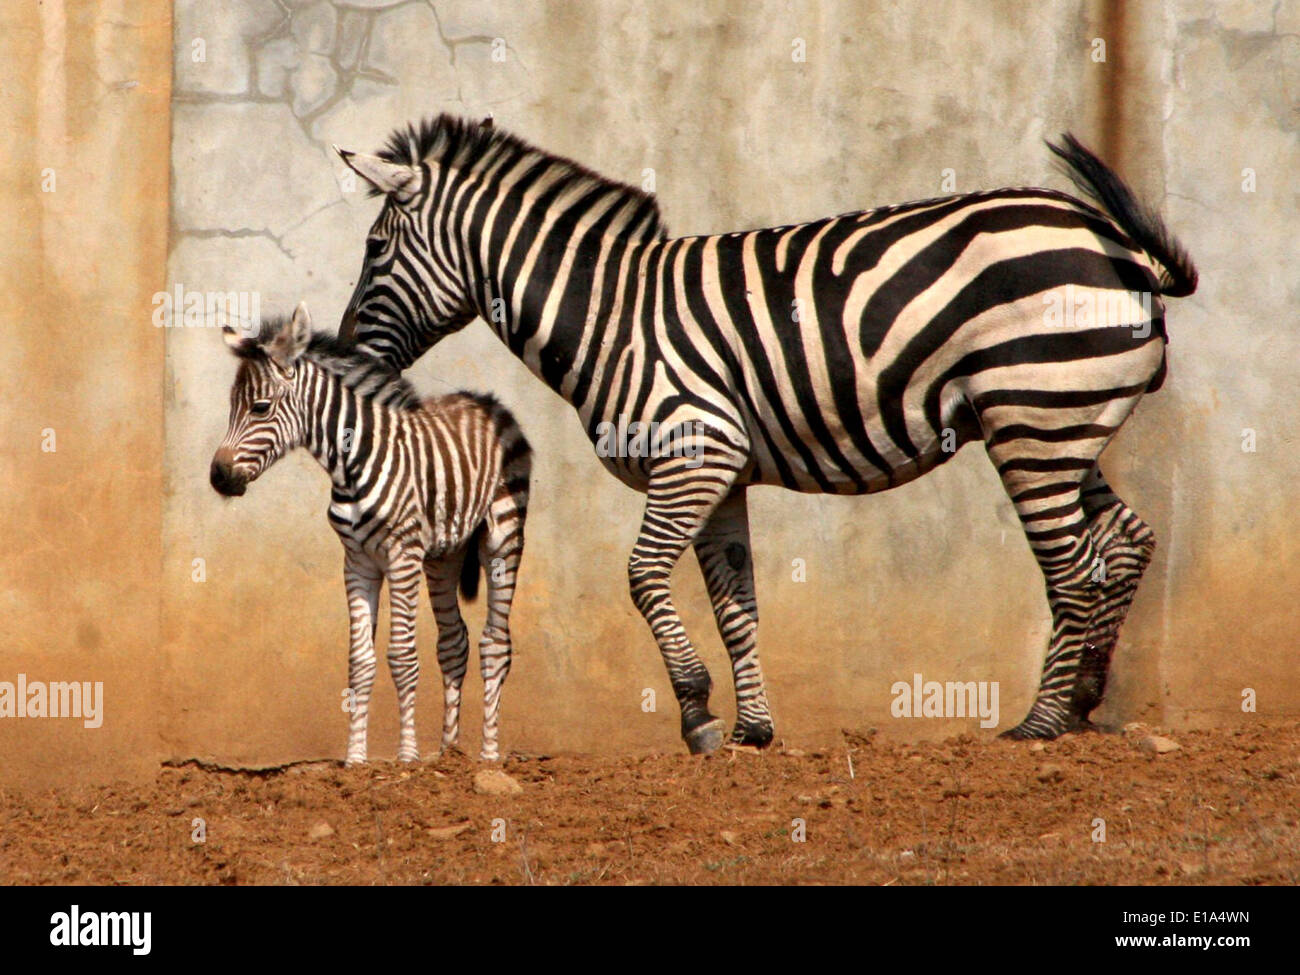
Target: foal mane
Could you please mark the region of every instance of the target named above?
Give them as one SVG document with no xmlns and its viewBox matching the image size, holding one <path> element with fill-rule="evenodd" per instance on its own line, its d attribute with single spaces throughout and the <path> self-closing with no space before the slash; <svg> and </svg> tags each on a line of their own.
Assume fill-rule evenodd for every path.
<svg viewBox="0 0 1300 975">
<path fill-rule="evenodd" d="M 382 360 L 362 350 L 351 342 L 331 333 L 316 331 L 312 335 L 302 357 L 340 379 L 343 386 L 352 390 L 365 399 L 406 411 L 419 410 L 422 399 L 408 380 Z M 257 336 L 246 338 L 233 349 L 240 359 L 259 361 L 270 359 L 263 347 L 285 327 L 287 316 L 264 318 Z"/>
</svg>

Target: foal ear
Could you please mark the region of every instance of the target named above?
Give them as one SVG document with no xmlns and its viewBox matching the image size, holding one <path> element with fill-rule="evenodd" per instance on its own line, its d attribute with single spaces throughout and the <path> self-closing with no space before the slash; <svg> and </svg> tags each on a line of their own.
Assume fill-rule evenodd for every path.
<svg viewBox="0 0 1300 975">
<path fill-rule="evenodd" d="M 223 338 L 228 347 L 235 351 L 240 351 L 244 341 L 244 336 L 240 335 L 234 328 L 229 325 L 223 325 L 222 330 Z"/>
<path fill-rule="evenodd" d="M 489 115 L 484 118 L 480 124 L 480 127 L 484 129 L 492 129 L 494 125 L 494 120 L 493 116 Z"/>
<path fill-rule="evenodd" d="M 334 146 L 333 148 L 347 166 L 364 179 L 378 193 L 388 196 L 397 196 L 400 200 L 412 196 L 419 185 L 421 173 L 418 167 L 389 162 L 376 156 L 357 153 Z"/>
<path fill-rule="evenodd" d="M 263 347 L 267 354 L 281 366 L 290 369 L 307 348 L 311 338 L 312 330 L 310 315 L 304 301 L 299 303 L 290 319 L 283 324 L 279 330 Z"/>
<path fill-rule="evenodd" d="M 222 335 L 226 344 L 236 355 L 245 356 L 257 348 L 256 338 L 251 336 L 246 331 L 241 331 L 229 325 L 222 325 Z"/>
</svg>

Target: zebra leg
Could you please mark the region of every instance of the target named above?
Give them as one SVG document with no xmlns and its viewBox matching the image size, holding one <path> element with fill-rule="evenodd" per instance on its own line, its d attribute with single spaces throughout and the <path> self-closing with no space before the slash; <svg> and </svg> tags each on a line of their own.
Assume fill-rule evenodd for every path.
<svg viewBox="0 0 1300 975">
<path fill-rule="evenodd" d="M 481 544 L 481 564 L 487 568 L 487 605 L 485 622 L 479 644 L 479 657 L 484 690 L 484 721 L 480 760 L 495 761 L 499 759 L 499 736 L 501 692 L 511 667 L 512 651 L 509 620 L 523 545 L 523 510 L 512 496 L 504 495 L 494 503 L 488 518 L 488 531 Z"/>
<path fill-rule="evenodd" d="M 732 468 L 711 465 L 702 459 L 699 466 L 690 469 L 677 458 L 671 463 L 663 463 L 651 472 L 646 507 L 639 535 L 628 563 L 629 584 L 633 602 L 650 627 L 661 652 L 681 711 L 681 734 L 692 754 L 711 753 L 723 744 L 726 724 L 708 711 L 708 699 L 712 686 L 710 675 L 689 640 L 671 598 L 670 577 L 674 565 L 733 486 L 739 466 Z"/>
<path fill-rule="evenodd" d="M 1090 713 L 1101 703 L 1105 689 L 1109 665 L 1121 626 L 1127 614 L 1143 574 L 1150 563 L 1156 544 L 1154 533 L 1148 525 L 1112 491 L 1098 467 L 1094 467 L 1083 486 L 1082 501 L 1098 560 L 1093 575 L 1101 587 L 1100 603 L 1084 648 L 1071 709 L 1079 720 L 1086 722 Z"/>
<path fill-rule="evenodd" d="M 758 621 L 745 489 L 734 491 L 720 504 L 705 524 L 695 542 L 695 550 L 711 601 L 719 631 L 731 659 L 737 708 L 737 720 L 731 736 L 732 744 L 765 747 L 772 741 L 774 731 L 756 646 Z"/>
<path fill-rule="evenodd" d="M 444 687 L 444 709 L 441 749 L 445 751 L 457 747 L 459 736 L 459 717 L 462 687 L 467 665 L 469 646 L 467 629 L 461 615 L 457 590 L 462 560 L 458 559 L 428 559 L 424 564 L 431 605 L 438 630 L 437 654 Z"/>
<path fill-rule="evenodd" d="M 350 627 L 349 684 L 351 715 L 345 764 L 351 766 L 365 763 L 367 759 L 367 734 L 368 710 L 376 668 L 374 640 L 379 598 L 384 578 L 374 566 L 349 556 L 345 564 L 345 582 L 349 607 Z"/>
<path fill-rule="evenodd" d="M 1075 705 L 1075 694 L 1084 654 L 1101 604 L 1099 587 L 1094 580 L 1096 549 L 1087 521 L 1077 480 L 1052 479 L 1052 474 L 1028 473 L 1017 468 L 1011 473 L 1004 471 L 1003 479 L 1024 527 L 1025 533 L 1045 578 L 1047 595 L 1053 625 L 1038 695 L 1027 717 L 1018 725 L 1002 734 L 1011 739 L 1053 738 L 1083 725 Z"/>
<path fill-rule="evenodd" d="M 403 559 L 390 565 L 388 573 L 390 592 L 390 633 L 387 657 L 390 670 L 397 692 L 400 720 L 400 732 L 397 759 L 401 762 L 412 762 L 418 759 L 415 717 L 416 692 L 419 670 L 415 631 L 421 562 L 414 559 Z"/>
</svg>

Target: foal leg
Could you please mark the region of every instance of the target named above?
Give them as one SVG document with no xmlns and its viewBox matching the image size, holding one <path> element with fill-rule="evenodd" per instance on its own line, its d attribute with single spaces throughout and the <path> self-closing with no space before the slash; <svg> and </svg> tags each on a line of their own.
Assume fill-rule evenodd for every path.
<svg viewBox="0 0 1300 975">
<path fill-rule="evenodd" d="M 351 716 L 345 764 L 349 766 L 365 763 L 367 759 L 367 736 L 368 710 L 376 668 L 374 639 L 379 599 L 383 577 L 379 570 L 366 559 L 349 555 L 345 562 L 345 583 L 348 600 L 350 623 L 349 686 Z"/>
<path fill-rule="evenodd" d="M 441 750 L 446 751 L 457 747 L 459 735 L 459 717 L 462 687 L 466 671 L 469 647 L 467 629 L 461 615 L 457 589 L 464 555 L 456 558 L 425 560 L 425 571 L 431 605 L 438 629 L 437 655 L 444 685 L 444 708 Z"/>
<path fill-rule="evenodd" d="M 524 541 L 523 533 L 526 499 L 504 492 L 493 502 L 486 520 L 487 528 L 480 546 L 480 560 L 487 573 L 487 603 L 486 618 L 479 645 L 480 665 L 484 689 L 484 723 L 480 759 L 487 761 L 499 760 L 500 693 L 509 674 L 512 658 L 512 647 L 509 620 Z"/>
<path fill-rule="evenodd" d="M 414 558 L 404 558 L 389 565 L 388 576 L 390 591 L 390 635 L 387 658 L 397 692 L 400 720 L 400 732 L 397 759 L 402 762 L 412 762 L 418 759 L 415 718 L 416 689 L 419 675 L 419 664 L 416 645 L 415 628 L 419 591 L 421 560 Z"/>
</svg>

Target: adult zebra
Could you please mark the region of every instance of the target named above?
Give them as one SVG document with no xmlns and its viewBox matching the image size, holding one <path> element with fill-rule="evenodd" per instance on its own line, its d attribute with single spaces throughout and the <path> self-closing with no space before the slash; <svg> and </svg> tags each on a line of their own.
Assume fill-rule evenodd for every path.
<svg viewBox="0 0 1300 975">
<path fill-rule="evenodd" d="M 468 658 L 468 637 L 457 599 L 457 578 L 468 599 L 476 595 L 480 564 L 490 564 L 487 615 L 478 650 L 485 694 L 481 759 L 497 760 L 500 694 L 513 656 L 508 623 L 523 543 L 531 464 L 529 446 L 510 413 L 490 397 L 461 392 L 422 402 L 402 376 L 382 362 L 323 333 L 313 334 L 306 306 L 300 304 L 290 320 L 264 320 L 257 335 L 242 335 L 227 327 L 226 342 L 242 361 L 231 390 L 229 428 L 210 465 L 210 483 L 221 495 L 236 496 L 290 449 L 305 446 L 331 477 L 333 487 L 328 515 L 345 551 L 344 575 L 350 615 L 349 688 L 353 697 L 346 764 L 366 762 L 368 710 L 376 668 L 374 638 L 382 583 L 388 581 L 391 604 L 388 661 L 397 691 L 400 714 L 399 761 L 416 761 L 415 696 L 419 670 L 415 631 L 420 575 L 424 573 L 438 630 L 438 658 L 444 681 L 443 749 L 458 743 L 461 690 Z"/>
<path fill-rule="evenodd" d="M 1101 451 L 1144 393 L 1158 388 L 1166 372 L 1162 295 L 1192 294 L 1197 274 L 1183 249 L 1115 174 L 1071 136 L 1052 149 L 1106 212 L 1051 189 L 1008 189 L 902 204 L 798 225 L 669 240 L 654 198 L 483 125 L 445 115 L 395 132 L 377 157 L 339 150 L 340 156 L 386 200 L 367 240 L 364 264 L 340 331 L 403 370 L 437 342 L 478 315 L 546 383 L 576 407 L 592 443 L 607 448 L 611 430 L 653 431 L 674 449 L 597 449 L 609 471 L 648 495 L 642 526 L 627 567 L 632 595 L 660 647 L 681 709 L 681 733 L 693 753 L 720 747 L 726 728 L 708 709 L 711 680 L 682 627 L 670 596 L 669 573 L 688 545 L 694 544 L 734 673 L 738 715 L 731 742 L 765 746 L 774 733 L 756 648 L 757 619 L 745 495 L 748 485 L 772 484 L 809 492 L 867 493 L 899 486 L 945 462 L 966 442 L 982 439 L 1015 506 L 1045 578 L 1053 626 L 1037 699 L 1010 737 L 1053 737 L 1084 724 L 1101 699 L 1116 635 L 1155 545 L 1150 528 L 1110 490 L 1096 463 Z"/>
</svg>

